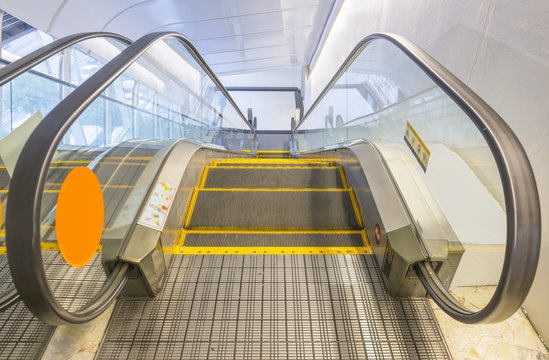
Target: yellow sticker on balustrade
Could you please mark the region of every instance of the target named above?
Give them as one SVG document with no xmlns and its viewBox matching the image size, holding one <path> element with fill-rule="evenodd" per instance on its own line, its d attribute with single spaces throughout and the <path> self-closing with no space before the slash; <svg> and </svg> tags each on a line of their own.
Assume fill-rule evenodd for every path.
<svg viewBox="0 0 549 360">
<path fill-rule="evenodd" d="M 407 124 L 404 139 L 406 143 L 414 155 L 416 159 L 419 163 L 423 170 L 426 171 L 430 156 L 430 151 L 412 126 L 408 121 Z"/>
</svg>

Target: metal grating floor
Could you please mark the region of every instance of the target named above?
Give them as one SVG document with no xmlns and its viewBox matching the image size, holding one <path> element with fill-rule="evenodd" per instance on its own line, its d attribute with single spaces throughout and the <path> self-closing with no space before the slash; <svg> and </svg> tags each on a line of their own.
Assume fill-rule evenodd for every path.
<svg viewBox="0 0 549 360">
<path fill-rule="evenodd" d="M 0 359 L 18 359 L 22 360 L 39 359 L 43 351 L 55 329 L 55 327 L 46 324 L 35 317 L 31 313 L 21 301 L 0 314 Z"/>
<path fill-rule="evenodd" d="M 394 299 L 386 294 L 374 257 L 367 255 L 187 255 L 174 257 L 164 288 L 156 299 L 140 299 L 124 298 L 119 301 L 97 357 L 101 359 L 312 359 L 450 359 L 446 346 L 426 298 Z"/>
<path fill-rule="evenodd" d="M 55 327 L 46 324 L 34 316 L 21 301 L 0 314 L 0 359 L 39 359 L 54 331 Z M 44 262 L 49 283 L 59 302 L 68 309 L 77 309 L 89 301 L 94 295 L 98 293 L 105 280 L 105 276 L 100 264 L 100 254 L 96 255 L 88 266 L 77 269 L 72 269 L 65 263 L 60 253 L 56 251 L 43 251 Z M 6 255 L 1 255 L 0 260 L 0 276 L 2 289 L 7 288 L 12 282 Z"/>
</svg>

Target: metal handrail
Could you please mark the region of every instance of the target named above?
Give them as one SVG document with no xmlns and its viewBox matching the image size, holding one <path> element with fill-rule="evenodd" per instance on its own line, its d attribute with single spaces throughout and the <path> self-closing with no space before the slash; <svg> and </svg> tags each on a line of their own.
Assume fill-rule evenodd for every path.
<svg viewBox="0 0 549 360">
<path fill-rule="evenodd" d="M 1 62 L 6 65 L 0 69 L 0 87 L 22 74 L 32 70 L 30 69 L 69 47 L 79 43 L 83 41 L 95 38 L 111 38 L 126 44 L 131 44 L 131 40 L 123 36 L 108 32 L 91 32 L 76 34 L 61 38 L 13 62 L 9 62 L 2 59 Z M 0 313 L 20 300 L 20 298 L 16 288 L 12 285 L 0 295 Z"/>
<path fill-rule="evenodd" d="M 366 37 L 358 43 L 298 124 L 296 130 L 304 123 L 332 87 L 346 71 L 357 57 L 374 41 L 388 41 L 398 48 L 411 60 L 463 110 L 480 131 L 487 143 L 496 161 L 502 182 L 506 206 L 507 236 L 505 256 L 501 276 L 493 296 L 489 303 L 481 310 L 473 312 L 455 301 L 448 301 L 452 296 L 445 288 L 440 285 L 428 262 L 414 267 L 422 282 L 439 306 L 452 317 L 465 323 L 494 322 L 502 321 L 512 315 L 520 306 L 526 297 L 534 279 L 538 264 L 541 238 L 541 221 L 539 197 L 535 179 L 532 168 L 525 151 L 517 137 L 504 120 L 484 101 L 465 84 L 428 54 L 411 41 L 399 35 L 386 33 L 376 33 Z"/>
<path fill-rule="evenodd" d="M 250 129 L 255 132 L 238 108 L 233 100 L 193 45 L 182 35 L 171 31 L 146 35 L 136 41 L 73 91 L 40 122 L 23 147 L 15 168 L 8 196 L 6 231 L 6 240 L 8 248 L 8 261 L 13 274 L 14 282 L 25 304 L 38 317 L 52 324 L 82 323 L 92 319 L 100 314 L 122 289 L 121 283 L 128 278 L 128 266 L 111 273 L 107 281 L 110 285 L 99 292 L 99 296 L 76 312 L 67 311 L 57 300 L 49 287 L 44 269 L 41 250 L 40 219 L 41 201 L 48 171 L 57 147 L 70 127 L 88 106 L 120 75 L 158 41 L 172 37 L 182 42 L 189 52 L 227 98 Z M 110 296 L 101 295 L 107 288 Z M 33 266 L 28 266 L 30 259 Z"/>
</svg>

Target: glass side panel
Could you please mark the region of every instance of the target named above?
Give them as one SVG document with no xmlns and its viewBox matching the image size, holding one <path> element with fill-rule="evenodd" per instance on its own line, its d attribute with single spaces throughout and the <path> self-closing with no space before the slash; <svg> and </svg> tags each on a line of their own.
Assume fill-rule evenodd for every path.
<svg viewBox="0 0 549 360">
<path fill-rule="evenodd" d="M 82 41 L 52 56 L 0 87 L 0 198 L 2 209 L 0 240 L 0 249 L 5 250 L 5 235 L 4 231 L 8 192 L 11 177 L 21 150 L 33 130 L 47 114 L 78 86 L 124 49 L 126 45 L 116 40 L 105 38 L 97 38 Z M 84 120 L 83 132 L 74 132 L 70 135 L 94 146 L 104 142 L 105 133 L 96 124 L 96 119 L 101 116 L 105 122 L 104 110 L 96 104 L 88 110 Z M 59 189 L 57 175 L 53 175 L 48 178 L 42 212 L 42 218 L 48 217 L 55 207 L 54 199 Z M 24 40 L 34 35 L 26 33 L 19 37 L 14 36 L 8 44 L 4 44 L 4 55 L 9 54 L 10 49 L 14 51 L 29 52 L 26 50 L 36 50 L 42 43 L 35 43 L 24 45 Z M 58 271 L 57 260 L 51 257 L 52 251 L 44 252 L 46 266 L 54 272 Z M 12 284 L 11 276 L 6 274 L 0 282 L 0 291 L 4 290 Z M 43 231 L 51 231 L 52 220 L 45 223 Z M 61 162 L 55 165 L 60 172 L 65 163 Z M 20 57 L 11 53 L 13 61 Z M 6 257 L 5 252 L 0 257 Z M 28 49 L 29 45 L 35 48 Z M 57 287 L 58 283 L 51 286 Z"/>
<path fill-rule="evenodd" d="M 65 308 L 73 311 L 78 309 L 97 294 L 106 277 L 99 252 L 108 245 L 117 250 L 135 223 L 138 214 L 167 152 L 177 139 L 185 138 L 207 143 L 218 144 L 233 150 L 250 149 L 254 135 L 238 112 L 179 40 L 167 39 L 154 44 L 107 87 L 84 111 L 66 132 L 48 171 L 48 187 L 42 203 L 45 230 L 43 240 L 52 251 L 44 252 L 56 267 L 49 266 L 47 259 L 45 270 L 52 292 Z M 55 214 L 53 208 L 58 202 L 58 194 L 71 174 L 81 167 L 86 167 L 95 173 L 102 191 L 105 216 L 100 244 L 93 259 L 82 268 L 75 267 L 60 253 L 54 226 Z M 67 284 L 79 285 L 83 288 L 76 300 L 63 300 Z M 91 68 L 96 65 L 92 62 L 82 62 Z"/>
<path fill-rule="evenodd" d="M 119 54 L 126 45 L 116 40 L 105 38 L 95 38 L 82 41 L 60 52 L 45 60 L 26 72 L 0 87 L 0 93 L 2 98 L 0 139 L 6 136 L 32 116 L 40 112 L 39 116 L 44 117 L 63 99 L 75 88 L 96 72 L 103 65 Z"/>
<path fill-rule="evenodd" d="M 366 47 L 311 112 L 294 134 L 299 151 L 309 151 L 336 144 L 361 139 L 372 142 L 381 153 L 393 175 L 413 217 L 433 264 L 446 263 L 445 271 L 436 268 L 439 278 L 462 303 L 474 310 L 481 308 L 490 300 L 500 277 L 505 253 L 506 233 L 506 219 L 503 189 L 495 160 L 481 132 L 455 102 L 451 99 L 408 57 L 388 41 L 376 39 Z"/>
</svg>

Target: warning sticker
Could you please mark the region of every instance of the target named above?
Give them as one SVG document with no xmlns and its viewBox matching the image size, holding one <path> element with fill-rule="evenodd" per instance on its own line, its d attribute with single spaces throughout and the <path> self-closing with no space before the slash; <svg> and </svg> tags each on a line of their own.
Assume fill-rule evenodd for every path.
<svg viewBox="0 0 549 360">
<path fill-rule="evenodd" d="M 150 196 L 138 222 L 138 224 L 160 231 L 162 230 L 175 195 L 175 188 L 160 179 L 156 184 L 152 193 Z"/>
<path fill-rule="evenodd" d="M 430 151 L 414 129 L 409 122 L 407 122 L 405 134 L 404 139 L 406 143 L 418 161 L 423 170 L 426 171 L 430 155 Z"/>
</svg>

